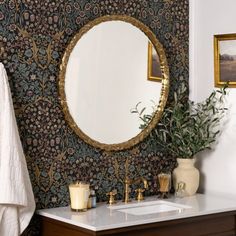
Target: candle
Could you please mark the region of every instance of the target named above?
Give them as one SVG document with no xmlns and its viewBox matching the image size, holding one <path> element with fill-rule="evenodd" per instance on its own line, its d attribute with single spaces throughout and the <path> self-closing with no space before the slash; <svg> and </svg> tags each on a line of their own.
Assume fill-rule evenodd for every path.
<svg viewBox="0 0 236 236">
<path fill-rule="evenodd" d="M 89 184 L 77 183 L 75 184 L 70 184 L 69 187 L 70 196 L 71 204 L 71 208 L 72 210 L 81 211 L 86 211 L 87 209 L 88 200 L 89 194 Z"/>
</svg>

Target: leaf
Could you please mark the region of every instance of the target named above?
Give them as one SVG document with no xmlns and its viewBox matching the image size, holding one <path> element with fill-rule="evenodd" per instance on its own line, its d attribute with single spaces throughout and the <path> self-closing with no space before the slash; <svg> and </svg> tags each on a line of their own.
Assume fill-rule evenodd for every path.
<svg viewBox="0 0 236 236">
<path fill-rule="evenodd" d="M 228 108 L 224 104 L 224 99 L 227 93 L 221 89 L 214 91 L 202 102 L 196 103 L 187 99 L 187 93 L 188 89 L 185 81 L 181 79 L 178 87 L 173 94 L 173 99 L 164 110 L 160 121 L 151 133 L 150 137 L 153 141 L 170 155 L 173 155 L 179 157 L 188 158 L 197 153 L 207 148 L 210 148 L 220 133 L 219 125 Z M 145 129 L 152 118 L 153 113 L 145 114 L 146 108 L 144 107 L 140 109 L 140 102 L 136 104 L 135 110 L 131 110 L 131 112 L 139 115 L 141 123 L 140 125 L 141 129 Z M 153 111 L 157 106 L 154 102 Z"/>
</svg>

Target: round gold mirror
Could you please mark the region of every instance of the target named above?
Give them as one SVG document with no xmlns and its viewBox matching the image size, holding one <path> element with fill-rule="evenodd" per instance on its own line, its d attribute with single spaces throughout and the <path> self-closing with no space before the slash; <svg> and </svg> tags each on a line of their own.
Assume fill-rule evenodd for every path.
<svg viewBox="0 0 236 236">
<path fill-rule="evenodd" d="M 165 106 L 169 90 L 169 71 L 166 58 L 163 47 L 154 34 L 149 28 L 139 21 L 131 17 L 125 16 L 114 15 L 100 17 L 86 25 L 77 33 L 67 47 L 63 57 L 60 69 L 59 87 L 59 91 L 61 102 L 66 119 L 71 127 L 79 137 L 92 146 L 103 149 L 108 151 L 128 149 L 142 141 L 151 131 L 157 124 L 161 116 Z M 141 106 L 146 107 L 146 114 L 154 114 L 149 124 L 144 130 L 140 130 L 139 127 L 141 122 L 137 114 L 132 114 L 131 110 L 141 101 Z M 153 113 L 153 101 L 155 104 L 155 110 Z"/>
</svg>

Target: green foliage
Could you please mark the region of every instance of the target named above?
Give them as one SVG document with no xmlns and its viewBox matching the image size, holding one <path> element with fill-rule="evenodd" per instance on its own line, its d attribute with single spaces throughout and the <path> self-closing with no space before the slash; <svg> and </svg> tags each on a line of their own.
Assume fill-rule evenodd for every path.
<svg viewBox="0 0 236 236">
<path fill-rule="evenodd" d="M 224 88 L 213 91 L 207 99 L 202 102 L 196 103 L 187 99 L 186 100 L 187 88 L 186 84 L 182 82 L 174 94 L 173 102 L 168 105 L 165 109 L 161 119 L 156 128 L 152 131 L 151 136 L 153 140 L 159 144 L 162 148 L 166 150 L 168 154 L 180 158 L 192 158 L 197 153 L 205 149 L 210 148 L 215 141 L 220 132 L 220 123 L 227 109 L 224 104 L 224 100 L 226 93 L 226 85 Z M 140 129 L 144 129 L 150 122 L 155 111 L 154 109 L 152 114 L 144 114 L 146 108 L 139 109 L 140 103 L 138 103 L 134 109 L 130 112 L 138 114 L 141 121 Z"/>
</svg>

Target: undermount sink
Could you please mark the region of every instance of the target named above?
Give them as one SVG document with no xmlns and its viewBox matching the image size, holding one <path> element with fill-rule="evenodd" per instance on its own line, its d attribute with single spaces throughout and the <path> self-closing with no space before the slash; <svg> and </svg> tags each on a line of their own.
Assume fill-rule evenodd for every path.
<svg viewBox="0 0 236 236">
<path fill-rule="evenodd" d="M 185 209 L 187 209 L 191 208 L 190 206 L 179 204 L 174 203 L 166 201 L 160 200 L 156 200 L 158 201 L 152 201 L 137 203 L 125 205 L 114 206 L 108 207 L 111 209 L 117 210 L 117 211 L 129 214 L 136 215 L 141 215 L 154 214 L 166 212 L 170 212 L 174 211 L 181 212 Z"/>
</svg>

